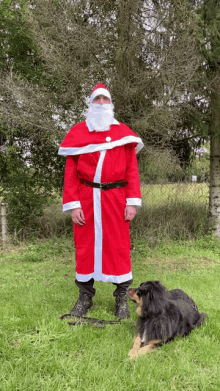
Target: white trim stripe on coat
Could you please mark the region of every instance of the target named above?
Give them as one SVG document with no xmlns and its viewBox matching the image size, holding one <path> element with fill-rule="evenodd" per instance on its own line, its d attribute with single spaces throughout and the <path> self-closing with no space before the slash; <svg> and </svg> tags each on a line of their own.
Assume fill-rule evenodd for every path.
<svg viewBox="0 0 220 391">
<path fill-rule="evenodd" d="M 119 284 L 123 282 L 131 280 L 133 278 L 132 273 L 133 272 L 130 272 L 124 275 L 115 276 L 113 275 L 106 275 L 102 274 L 101 279 L 96 279 L 93 273 L 89 274 L 80 274 L 76 273 L 76 277 L 77 281 L 84 282 L 88 281 L 93 278 L 97 281 L 99 281 L 115 283 Z"/>
<path fill-rule="evenodd" d="M 141 138 L 133 136 L 127 136 L 120 139 L 112 142 L 108 142 L 101 144 L 93 144 L 87 145 L 83 147 L 60 147 L 58 153 L 60 155 L 65 156 L 72 155 L 76 155 L 90 153 L 94 152 L 107 150 L 112 149 L 119 146 L 125 145 L 131 143 L 136 143 L 138 144 L 135 149 L 137 154 L 144 146 L 143 142 L 142 142 Z"/>
<path fill-rule="evenodd" d="M 142 205 L 142 199 L 140 198 L 127 198 L 126 201 L 126 205 L 129 205 L 137 207 L 141 207 Z"/>
<path fill-rule="evenodd" d="M 102 280 L 102 241 L 103 235 L 102 222 L 101 195 L 101 190 L 96 188 L 93 188 L 93 196 L 94 218 L 95 239 L 94 258 L 94 279 L 97 280 Z M 101 177 L 103 162 L 105 157 L 106 151 L 106 150 L 102 151 L 101 151 L 94 178 L 93 182 L 100 183 L 101 181 Z"/>
<path fill-rule="evenodd" d="M 81 204 L 80 201 L 73 201 L 75 202 L 71 202 L 64 204 L 63 205 L 63 212 L 70 212 L 74 209 L 79 208 L 81 208 Z M 130 205 L 134 206 L 138 208 L 142 206 L 142 199 L 138 198 L 127 198 L 126 201 L 126 205 Z"/>
<path fill-rule="evenodd" d="M 81 204 L 80 201 L 74 201 L 67 203 L 63 204 L 63 212 L 68 212 L 72 210 L 77 208 L 81 208 Z"/>
</svg>

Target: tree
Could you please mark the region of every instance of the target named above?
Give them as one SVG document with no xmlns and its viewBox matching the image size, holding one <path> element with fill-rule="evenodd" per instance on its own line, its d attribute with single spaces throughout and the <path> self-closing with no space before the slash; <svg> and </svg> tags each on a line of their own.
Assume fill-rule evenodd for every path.
<svg viewBox="0 0 220 391">
<path fill-rule="evenodd" d="M 208 81 L 208 93 L 210 105 L 210 121 L 209 125 L 210 145 L 210 182 L 209 205 L 208 226 L 213 229 L 214 234 L 220 239 L 220 0 L 212 0 L 210 1 L 204 0 L 200 6 L 198 14 L 200 30 L 202 34 L 200 35 L 201 41 L 200 49 L 203 56 L 204 61 L 203 65 L 205 70 Z"/>
<path fill-rule="evenodd" d="M 63 166 L 57 158 L 58 141 L 53 137 L 54 129 L 59 131 L 53 118 L 52 101 L 53 84 L 45 71 L 45 64 L 38 54 L 38 50 L 27 29 L 24 17 L 25 1 L 14 1 L 2 0 L 0 10 L 0 28 L 1 32 L 0 45 L 0 96 L 1 100 L 0 111 L 1 122 L 0 129 L 0 195 L 4 197 L 9 205 L 9 223 L 12 230 L 19 230 L 27 226 L 34 218 L 42 213 L 42 207 L 49 194 L 53 191 L 54 187 L 61 188 L 62 184 L 61 176 L 57 175 Z"/>
</svg>

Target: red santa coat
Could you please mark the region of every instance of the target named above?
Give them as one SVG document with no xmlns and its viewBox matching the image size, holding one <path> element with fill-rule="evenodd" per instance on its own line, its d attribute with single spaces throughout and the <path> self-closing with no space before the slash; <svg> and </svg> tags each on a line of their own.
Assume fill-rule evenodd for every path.
<svg viewBox="0 0 220 391">
<path fill-rule="evenodd" d="M 74 238 L 76 250 L 76 280 L 81 281 L 86 281 L 90 279 L 120 283 L 132 279 L 130 253 L 130 242 L 129 221 L 125 220 L 124 214 L 126 205 L 132 205 L 141 206 L 141 195 L 136 152 L 143 147 L 143 143 L 131 129 L 124 124 L 120 123 L 111 126 L 109 131 L 99 132 L 89 132 L 85 121 L 74 126 L 67 134 L 59 149 L 59 154 L 67 156 L 66 163 L 63 197 L 63 211 L 70 211 L 77 207 L 82 207 L 86 223 L 82 226 L 74 225 Z M 106 190 L 102 190 L 81 184 L 79 178 L 99 183 L 112 182 L 124 179 L 128 182 L 128 186 Z"/>
</svg>

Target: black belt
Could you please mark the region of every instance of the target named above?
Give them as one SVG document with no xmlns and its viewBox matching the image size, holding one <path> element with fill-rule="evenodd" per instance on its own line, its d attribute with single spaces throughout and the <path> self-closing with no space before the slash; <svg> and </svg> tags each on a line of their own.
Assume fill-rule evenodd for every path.
<svg viewBox="0 0 220 391">
<path fill-rule="evenodd" d="M 82 178 L 80 178 L 80 182 L 85 185 L 90 187 L 102 189 L 100 190 L 108 190 L 114 188 L 119 188 L 124 187 L 128 185 L 128 182 L 125 180 L 120 180 L 115 182 L 105 183 L 101 183 L 91 182 Z"/>
</svg>

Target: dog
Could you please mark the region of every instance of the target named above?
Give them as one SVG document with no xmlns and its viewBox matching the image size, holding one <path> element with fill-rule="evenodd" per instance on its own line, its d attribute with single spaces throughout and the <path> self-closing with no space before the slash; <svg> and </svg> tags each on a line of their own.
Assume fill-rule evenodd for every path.
<svg viewBox="0 0 220 391">
<path fill-rule="evenodd" d="M 139 305 L 136 310 L 139 316 L 137 323 L 137 336 L 135 339 L 134 344 L 129 353 L 130 359 L 141 355 L 151 350 L 156 346 L 170 342 L 177 336 L 186 336 L 196 327 L 202 324 L 204 320 L 208 315 L 204 313 L 199 313 L 196 303 L 185 292 L 180 289 L 167 290 L 160 281 L 148 281 L 141 284 L 137 289 L 131 288 L 128 292 L 128 297 Z"/>
</svg>

